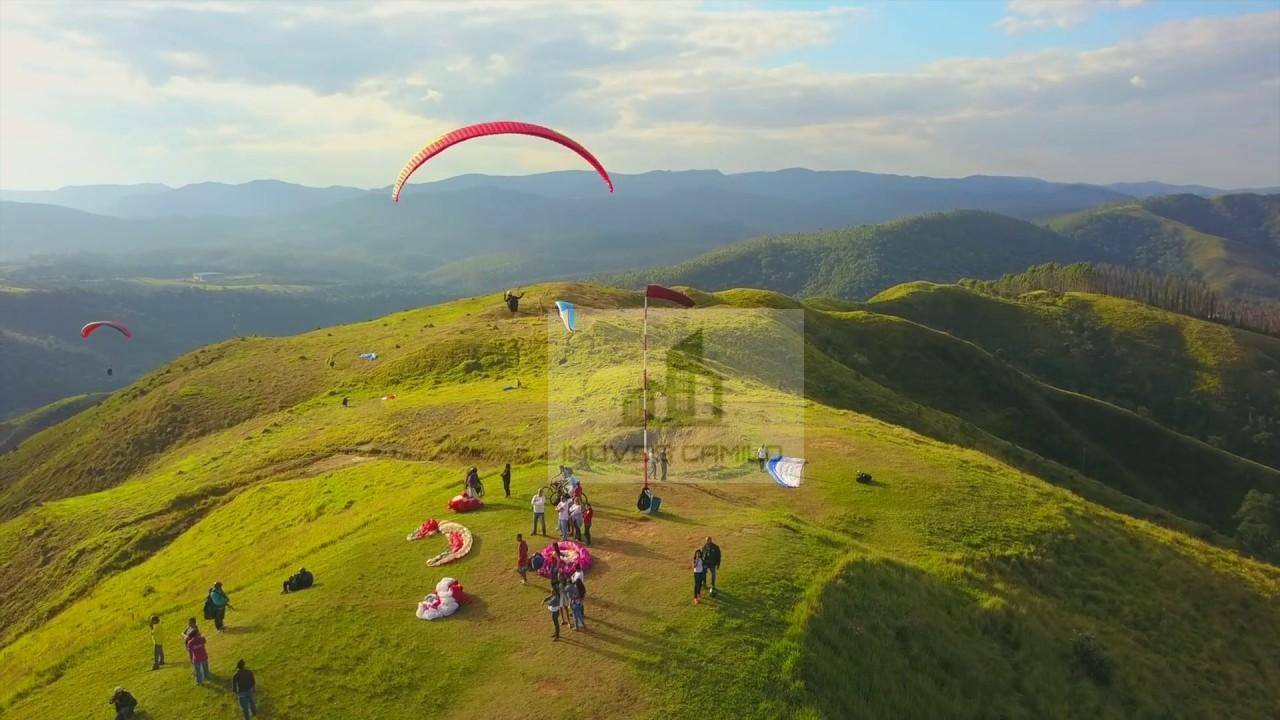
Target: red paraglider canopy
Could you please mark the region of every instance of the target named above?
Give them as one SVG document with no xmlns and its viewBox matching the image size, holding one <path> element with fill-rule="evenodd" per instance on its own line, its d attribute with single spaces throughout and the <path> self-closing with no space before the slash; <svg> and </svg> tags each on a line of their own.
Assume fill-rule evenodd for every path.
<svg viewBox="0 0 1280 720">
<path fill-rule="evenodd" d="M 99 328 L 105 326 L 110 327 L 118 331 L 126 337 L 131 339 L 133 337 L 132 333 L 127 327 L 120 323 L 113 321 L 94 321 L 86 324 L 82 327 L 81 332 L 82 338 L 87 338 Z"/>
<path fill-rule="evenodd" d="M 534 124 L 516 121 L 499 121 L 472 125 L 452 131 L 434 140 L 426 145 L 407 162 L 401 171 L 392 189 L 393 201 L 397 202 L 402 188 L 412 174 L 430 159 L 452 146 L 470 139 L 492 135 L 517 134 L 534 136 L 555 142 L 575 152 L 590 164 L 605 182 L 610 192 L 614 191 L 613 184 L 605 168 L 586 148 L 570 138 L 552 129 Z"/>
</svg>

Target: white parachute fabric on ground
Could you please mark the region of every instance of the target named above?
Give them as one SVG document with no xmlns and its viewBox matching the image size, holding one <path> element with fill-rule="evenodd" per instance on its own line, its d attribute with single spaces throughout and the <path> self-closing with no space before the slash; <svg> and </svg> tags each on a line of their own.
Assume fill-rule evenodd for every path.
<svg viewBox="0 0 1280 720">
<path fill-rule="evenodd" d="M 803 478 L 803 469 L 806 462 L 805 459 L 782 456 L 777 456 L 768 460 L 766 466 L 770 474 L 779 485 L 790 488 L 798 488 Z"/>
<path fill-rule="evenodd" d="M 426 596 L 423 601 L 419 603 L 416 614 L 419 619 L 432 620 L 449 616 L 456 612 L 459 605 L 453 594 L 452 588 L 457 581 L 453 578 L 445 577 L 436 585 L 436 591 Z"/>
</svg>

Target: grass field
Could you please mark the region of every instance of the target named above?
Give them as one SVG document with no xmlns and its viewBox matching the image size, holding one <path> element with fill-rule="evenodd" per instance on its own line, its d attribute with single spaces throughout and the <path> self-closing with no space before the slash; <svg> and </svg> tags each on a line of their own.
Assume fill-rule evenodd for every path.
<svg viewBox="0 0 1280 720">
<path fill-rule="evenodd" d="M 674 482 L 660 488 L 664 512 L 652 517 L 635 512 L 636 469 L 609 465 L 579 469 L 595 507 L 596 566 L 588 573 L 587 631 L 551 643 L 541 579 L 522 587 L 514 571 L 514 533 L 529 531 L 528 497 L 547 479 L 547 305 L 560 297 L 586 308 L 636 307 L 637 295 L 577 284 L 532 287 L 515 318 L 490 295 L 287 338 L 231 341 L 189 354 L 0 458 L 0 619 L 0 713 L 13 718 L 105 718 L 111 687 L 127 686 L 150 718 L 235 717 L 228 679 L 238 657 L 255 669 L 264 718 L 553 717 L 895 718 L 910 717 L 1273 717 L 1280 708 L 1280 571 L 1177 530 L 1188 522 L 1008 440 L 976 399 L 932 398 L 886 365 L 929 368 L 923 357 L 950 358 L 987 373 L 1000 365 L 972 347 L 893 317 L 809 309 L 805 326 L 805 485 L 792 491 L 768 483 Z M 442 541 L 405 542 L 405 534 L 429 517 L 452 515 L 444 508 L 468 465 L 479 465 L 489 490 L 486 509 L 460 517 L 477 538 L 470 556 L 442 569 L 424 565 Z M 223 580 L 233 599 L 228 632 L 209 638 L 215 683 L 197 689 L 178 646 L 178 633 L 214 580 Z M 1076 433 L 1097 416 L 1086 402 L 1082 420 L 1046 403 L 1037 384 L 1009 369 L 1010 394 L 993 400 Z M 725 549 L 720 598 L 692 606 L 688 557 L 708 534 Z M 459 579 L 477 601 L 446 621 L 420 622 L 413 607 L 445 574 Z M 739 291 L 697 296 L 701 304 L 798 307 L 780 295 Z M 145 618 L 160 613 L 172 666 L 152 672 Z M 279 583 L 301 564 L 317 574 L 315 588 L 281 596 Z M 503 499 L 494 472 L 507 460 L 516 464 L 512 499 Z M 732 378 L 749 392 L 772 393 L 744 375 Z M 591 358 L 603 370 L 622 359 L 599 353 Z M 852 482 L 859 468 L 874 473 L 872 486 Z"/>
</svg>

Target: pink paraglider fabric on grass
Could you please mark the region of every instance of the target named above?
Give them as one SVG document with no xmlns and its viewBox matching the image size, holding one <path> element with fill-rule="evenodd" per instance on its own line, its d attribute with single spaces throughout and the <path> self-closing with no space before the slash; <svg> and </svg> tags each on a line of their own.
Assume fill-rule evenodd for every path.
<svg viewBox="0 0 1280 720">
<path fill-rule="evenodd" d="M 483 503 L 479 498 L 460 494 L 451 499 L 448 504 L 448 508 L 456 512 L 466 512 L 478 509 L 483 507 Z"/>
<path fill-rule="evenodd" d="M 439 531 L 439 524 L 437 520 L 433 519 L 428 519 L 416 530 L 408 535 L 407 539 L 411 541 L 420 540 L 433 535 Z"/>
<path fill-rule="evenodd" d="M 554 541 L 541 551 L 543 559 L 542 567 L 538 569 L 538 573 L 544 577 L 551 577 L 552 560 L 556 556 L 558 547 L 558 566 L 561 572 L 575 572 L 580 570 L 584 571 L 592 565 L 592 559 L 589 549 L 585 546 L 572 540 Z"/>
</svg>

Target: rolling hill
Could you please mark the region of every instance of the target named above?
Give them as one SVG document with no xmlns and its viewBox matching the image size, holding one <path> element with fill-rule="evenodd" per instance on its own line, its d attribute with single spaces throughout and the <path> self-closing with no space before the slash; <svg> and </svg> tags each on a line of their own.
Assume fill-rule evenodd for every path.
<svg viewBox="0 0 1280 720">
<path fill-rule="evenodd" d="M 1280 297 L 1280 195 L 1237 194 L 1208 199 L 1188 194 L 1112 204 L 1049 220 L 1044 227 L 991 213 L 956 211 L 840 230 L 770 236 L 725 246 L 685 262 L 638 273 L 623 273 L 605 280 L 625 286 L 641 285 L 649 279 L 716 289 L 750 286 L 803 295 L 864 299 L 897 283 L 919 280 L 950 282 L 966 277 L 991 277 L 1042 262 L 1101 262 L 1203 281 L 1216 290 L 1243 296 Z"/>
<path fill-rule="evenodd" d="M 962 210 L 912 217 L 886 223 L 812 233 L 771 236 L 734 244 L 670 267 L 610 276 L 607 281 L 624 286 L 639 286 L 650 280 L 672 284 L 684 284 L 716 290 L 737 287 L 758 287 L 806 297 L 823 296 L 852 299 L 864 298 L 898 283 L 921 279 L 950 282 L 965 277 L 994 277 L 1052 259 L 1069 262 L 1093 259 L 1097 253 L 1088 245 L 1061 236 L 1029 222 L 985 211 Z"/>
<path fill-rule="evenodd" d="M 1101 261 L 1201 280 L 1215 288 L 1236 294 L 1280 298 L 1280 195 L 1234 194 L 1207 199 L 1192 194 L 1148 198 L 1139 202 L 1117 204 L 1053 219 L 1048 226 L 1066 236 L 1099 249 Z"/>
<path fill-rule="evenodd" d="M 700 307 L 681 316 L 719 328 L 736 308 L 787 308 L 803 313 L 805 484 L 793 492 L 758 480 L 752 460 L 675 464 L 658 516 L 635 513 L 635 467 L 596 461 L 578 469 L 596 508 L 596 565 L 588 574 L 588 631 L 551 643 L 540 579 L 523 588 L 511 571 L 512 535 L 527 530 L 528 497 L 548 476 L 548 399 L 560 393 L 557 368 L 576 367 L 606 379 L 608 391 L 579 392 L 584 442 L 617 440 L 611 425 L 593 421 L 636 383 L 632 355 L 604 352 L 611 338 L 635 339 L 604 313 L 638 307 L 638 294 L 564 283 L 529 288 L 522 313 L 512 317 L 491 294 L 292 337 L 235 339 L 192 352 L 0 456 L 0 708 L 9 718 L 96 717 L 111 686 L 129 687 L 152 717 L 210 717 L 233 712 L 225 683 L 236 658 L 245 657 L 258 676 L 260 706 L 277 716 L 410 718 L 430 711 L 461 717 L 581 716 L 654 717 L 1266 717 L 1280 705 L 1280 664 L 1272 641 L 1280 631 L 1280 570 L 1231 551 L 1228 516 L 1246 488 L 1280 492 L 1280 473 L 1187 438 L 1113 405 L 1046 385 L 977 345 L 894 315 L 832 303 L 802 303 L 761 290 L 696 294 Z M 507 460 L 516 465 L 512 499 L 503 498 L 491 480 L 486 509 L 459 518 L 478 538 L 470 556 L 440 572 L 422 564 L 437 548 L 404 542 L 404 534 L 443 508 L 467 465 L 480 465 L 486 479 Z M 145 617 L 158 612 L 173 657 L 182 620 L 198 613 L 203 590 L 219 578 L 234 598 L 228 632 L 209 639 L 215 684 L 196 689 L 183 666 L 151 672 Z M 720 598 L 690 606 L 687 556 L 709 534 L 726 550 Z M 478 600 L 448 620 L 423 623 L 412 608 L 444 573 L 459 578 Z M 791 391 L 760 381 L 758 358 L 732 356 L 715 367 L 734 394 L 765 405 Z M 558 297 L 576 301 L 587 323 L 567 342 L 557 321 L 535 309 Z M 315 589 L 281 596 L 279 580 L 301 564 L 317 573 Z M 734 413 L 722 423 L 725 433 L 759 433 Z M 874 484 L 853 483 L 854 469 L 870 470 Z M 779 328 L 750 325 L 748 331 L 767 338 Z M 380 353 L 372 364 L 354 357 L 367 349 Z"/>
<path fill-rule="evenodd" d="M 1280 469 L 1280 339 L 1168 312 L 1122 298 L 1084 293 L 1029 293 L 1016 300 L 994 297 L 957 286 L 917 282 L 889 289 L 873 298 L 865 307 L 875 312 L 902 317 L 971 342 L 1053 386 L 1105 400 L 1152 419 L 1169 428 Z"/>
</svg>

